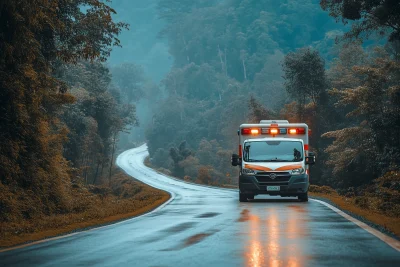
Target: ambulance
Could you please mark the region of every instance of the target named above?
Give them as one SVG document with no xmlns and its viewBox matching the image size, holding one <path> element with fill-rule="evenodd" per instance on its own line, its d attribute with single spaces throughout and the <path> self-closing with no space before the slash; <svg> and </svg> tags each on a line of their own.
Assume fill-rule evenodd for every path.
<svg viewBox="0 0 400 267">
<path fill-rule="evenodd" d="M 293 197 L 298 197 L 299 201 L 308 201 L 309 176 L 309 166 L 315 163 L 315 157 L 313 153 L 309 152 L 309 132 L 308 125 L 304 123 L 290 123 L 285 120 L 263 120 L 258 124 L 242 124 L 238 130 L 239 140 L 239 154 L 233 154 L 231 158 L 232 166 L 240 166 L 239 181 L 239 202 L 246 202 L 249 200 L 253 200 L 256 195 L 263 194 L 267 194 L 272 196 Z"/>
</svg>

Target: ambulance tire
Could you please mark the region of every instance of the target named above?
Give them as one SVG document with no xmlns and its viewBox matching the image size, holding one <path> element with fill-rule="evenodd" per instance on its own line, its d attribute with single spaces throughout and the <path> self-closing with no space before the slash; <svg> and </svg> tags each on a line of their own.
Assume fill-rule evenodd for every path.
<svg viewBox="0 0 400 267">
<path fill-rule="evenodd" d="M 308 202 L 308 191 L 307 193 L 301 194 L 298 196 L 298 200 L 302 202 Z"/>
<path fill-rule="evenodd" d="M 242 202 L 248 202 L 248 195 L 247 194 L 243 194 L 239 192 L 239 201 Z"/>
</svg>

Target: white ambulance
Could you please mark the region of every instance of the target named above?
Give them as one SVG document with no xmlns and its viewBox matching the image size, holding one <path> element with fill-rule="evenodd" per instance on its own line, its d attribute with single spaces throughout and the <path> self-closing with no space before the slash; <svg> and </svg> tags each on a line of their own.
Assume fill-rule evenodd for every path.
<svg viewBox="0 0 400 267">
<path fill-rule="evenodd" d="M 240 166 L 239 183 L 239 198 L 240 202 L 244 202 L 254 199 L 254 195 L 265 194 L 276 196 L 296 196 L 301 201 L 308 201 L 309 175 L 309 165 L 315 164 L 315 158 L 314 154 L 308 151 L 309 146 L 308 137 L 309 132 L 308 125 L 304 123 L 290 123 L 285 120 L 263 120 L 258 124 L 242 124 L 238 132 L 239 138 L 239 154 L 233 154 L 231 160 L 233 166 Z"/>
</svg>

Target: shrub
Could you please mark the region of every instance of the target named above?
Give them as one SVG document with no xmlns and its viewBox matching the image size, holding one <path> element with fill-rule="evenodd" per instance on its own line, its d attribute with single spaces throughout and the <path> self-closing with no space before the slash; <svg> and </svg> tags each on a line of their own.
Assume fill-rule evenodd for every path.
<svg viewBox="0 0 400 267">
<path fill-rule="evenodd" d="M 309 191 L 314 193 L 329 194 L 337 194 L 337 192 L 332 188 L 328 186 L 324 186 L 310 185 L 309 190 Z"/>
</svg>

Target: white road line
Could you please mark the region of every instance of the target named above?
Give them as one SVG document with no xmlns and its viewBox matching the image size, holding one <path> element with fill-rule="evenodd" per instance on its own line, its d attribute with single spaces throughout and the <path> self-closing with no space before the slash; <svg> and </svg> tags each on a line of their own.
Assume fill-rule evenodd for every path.
<svg viewBox="0 0 400 267">
<path fill-rule="evenodd" d="M 343 217 L 357 225 L 361 228 L 378 238 L 399 252 L 400 252 L 400 241 L 397 240 L 375 229 L 364 223 L 353 217 L 333 206 L 323 201 L 315 199 L 311 199 L 311 200 L 319 203 L 331 209 L 342 216 Z"/>
</svg>

